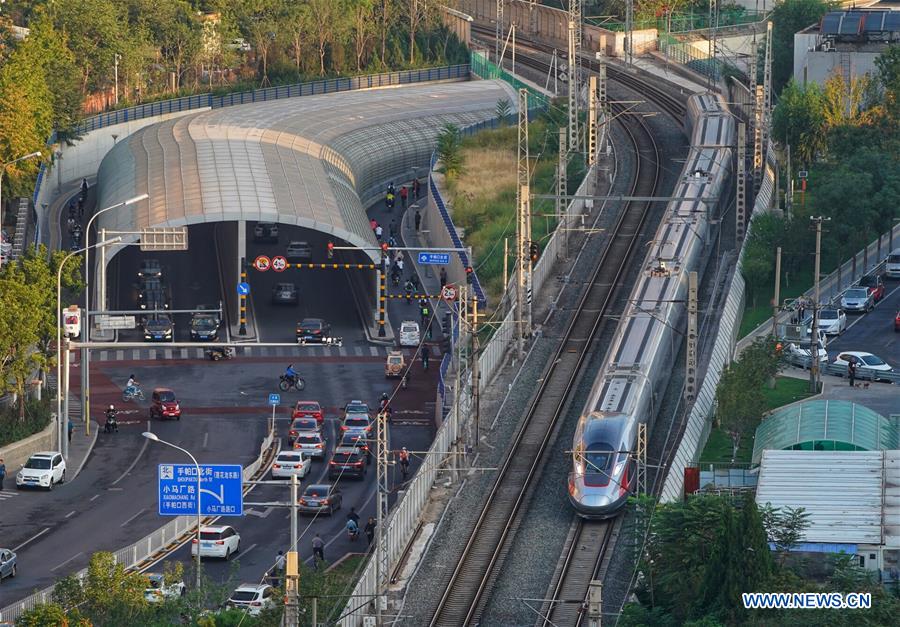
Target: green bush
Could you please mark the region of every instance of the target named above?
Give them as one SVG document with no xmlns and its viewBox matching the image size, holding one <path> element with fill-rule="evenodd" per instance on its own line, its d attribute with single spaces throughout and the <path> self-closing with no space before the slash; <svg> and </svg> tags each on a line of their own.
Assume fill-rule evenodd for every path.
<svg viewBox="0 0 900 627">
<path fill-rule="evenodd" d="M 50 423 L 51 415 L 51 401 L 46 397 L 41 400 L 26 400 L 24 421 L 20 421 L 18 414 L 18 405 L 14 404 L 0 410 L 0 447 L 16 442 L 41 431 Z"/>
</svg>

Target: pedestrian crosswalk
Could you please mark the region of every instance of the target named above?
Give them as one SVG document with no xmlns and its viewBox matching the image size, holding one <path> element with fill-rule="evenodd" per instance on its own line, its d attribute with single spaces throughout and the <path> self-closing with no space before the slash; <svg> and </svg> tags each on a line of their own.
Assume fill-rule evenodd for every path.
<svg viewBox="0 0 900 627">
<path fill-rule="evenodd" d="M 235 347 L 237 357 L 285 358 L 322 357 L 357 357 L 383 358 L 396 347 L 389 346 L 374 346 L 370 345 L 352 346 L 268 346 L 253 344 L 248 344 Z M 154 345 L 146 348 L 110 349 L 92 351 L 91 356 L 93 361 L 122 361 L 189 360 L 206 359 L 206 349 L 198 347 L 180 348 L 168 348 L 163 345 Z M 70 355 L 70 363 L 77 364 L 77 357 L 74 353 Z"/>
<path fill-rule="evenodd" d="M 3 489 L 5 490 L 0 490 L 0 502 L 16 496 L 20 493 L 14 490 L 9 490 Z"/>
</svg>

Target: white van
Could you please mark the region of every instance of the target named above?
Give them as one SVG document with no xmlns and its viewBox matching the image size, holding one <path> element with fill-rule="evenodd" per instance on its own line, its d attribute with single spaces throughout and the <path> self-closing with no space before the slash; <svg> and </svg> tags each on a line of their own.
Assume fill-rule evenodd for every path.
<svg viewBox="0 0 900 627">
<path fill-rule="evenodd" d="M 885 273 L 886 277 L 894 279 L 900 278 L 900 248 L 897 248 L 890 253 L 886 261 L 885 268 Z"/>
</svg>

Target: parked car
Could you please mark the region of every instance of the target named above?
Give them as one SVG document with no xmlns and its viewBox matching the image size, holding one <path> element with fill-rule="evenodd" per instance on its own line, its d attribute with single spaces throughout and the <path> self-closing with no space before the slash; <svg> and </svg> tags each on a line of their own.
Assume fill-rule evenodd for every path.
<svg viewBox="0 0 900 627">
<path fill-rule="evenodd" d="M 300 416 L 302 417 L 292 419 L 288 433 L 289 437 L 294 438 L 301 433 L 310 432 L 321 432 L 321 424 L 315 418 L 308 416 Z"/>
<path fill-rule="evenodd" d="M 267 584 L 260 584 L 244 583 L 239 586 L 230 596 L 226 603 L 226 607 L 246 610 L 250 616 L 255 617 L 259 615 L 263 610 L 271 608 L 275 606 L 274 595 L 275 591 L 273 587 Z"/>
<path fill-rule="evenodd" d="M 297 451 L 301 451 L 310 457 L 324 459 L 326 451 L 326 440 L 321 432 L 300 432 L 294 439 L 292 448 Z"/>
<path fill-rule="evenodd" d="M 157 603 L 172 599 L 176 599 L 186 594 L 186 587 L 183 581 L 178 581 L 166 584 L 164 575 L 157 573 L 145 573 L 148 580 L 148 585 L 144 592 L 144 596 L 148 603 Z"/>
<path fill-rule="evenodd" d="M 229 559 L 232 554 L 239 552 L 240 548 L 240 536 L 236 530 L 230 526 L 225 525 L 221 526 L 201 526 L 199 553 L 201 558 L 210 557 Z M 196 556 L 198 552 L 197 539 L 193 538 L 191 545 L 191 555 Z"/>
<path fill-rule="evenodd" d="M 248 52 L 252 50 L 251 44 L 247 42 L 242 38 L 233 39 L 226 45 L 229 49 L 241 52 Z"/>
<path fill-rule="evenodd" d="M 298 289 L 294 283 L 277 283 L 272 290 L 272 304 L 283 304 L 296 305 L 299 301 Z"/>
<path fill-rule="evenodd" d="M 305 241 L 291 241 L 288 245 L 286 251 L 286 257 L 288 261 L 292 263 L 297 262 L 309 262 L 312 258 L 312 253 L 310 245 Z"/>
<path fill-rule="evenodd" d="M 276 243 L 278 242 L 279 234 L 278 226 L 276 223 L 268 222 L 258 222 L 254 228 L 254 240 L 258 242 L 267 242 Z"/>
<path fill-rule="evenodd" d="M 874 298 L 871 292 L 867 288 L 861 287 L 851 287 L 844 292 L 841 299 L 841 308 L 848 313 L 865 313 L 871 311 L 874 306 Z"/>
<path fill-rule="evenodd" d="M 309 471 L 311 464 L 311 460 L 300 451 L 287 450 L 279 452 L 272 466 L 272 478 L 290 478 L 290 476 L 295 475 L 300 479 L 305 478 Z"/>
<path fill-rule="evenodd" d="M 900 248 L 897 248 L 888 255 L 885 265 L 885 275 L 887 278 L 894 279 L 900 278 Z"/>
<path fill-rule="evenodd" d="M 808 368 L 810 359 L 812 354 L 812 342 L 808 341 L 794 342 L 789 343 L 785 349 L 788 360 L 794 365 Z M 815 343 L 816 351 L 820 364 L 824 364 L 828 362 L 828 354 L 821 340 Z"/>
<path fill-rule="evenodd" d="M 297 324 L 296 333 L 297 342 L 308 343 L 320 343 L 330 336 L 331 332 L 331 327 L 326 321 L 320 318 L 306 318 Z"/>
<path fill-rule="evenodd" d="M 837 309 L 823 309 L 819 311 L 818 328 L 828 335 L 840 335 L 847 329 L 847 318 L 843 310 Z"/>
<path fill-rule="evenodd" d="M 406 320 L 401 323 L 400 334 L 400 346 L 417 347 L 420 342 L 420 331 L 418 322 Z"/>
<path fill-rule="evenodd" d="M 363 454 L 355 447 L 337 447 L 335 450 L 329 463 L 328 478 L 334 480 L 355 477 L 355 478 L 364 479 L 366 474 L 366 461 Z"/>
<path fill-rule="evenodd" d="M 33 453 L 16 475 L 16 487 L 20 489 L 24 487 L 41 487 L 52 491 L 54 484 L 60 484 L 65 481 L 66 463 L 60 452 L 52 451 Z"/>
<path fill-rule="evenodd" d="M 148 278 L 156 278 L 161 279 L 163 275 L 161 264 L 157 259 L 144 259 L 141 263 L 137 274 L 140 280 Z"/>
<path fill-rule="evenodd" d="M 17 572 L 17 557 L 16 553 L 9 549 L 4 549 L 0 548 L 0 581 L 6 577 L 15 577 Z"/>
<path fill-rule="evenodd" d="M 171 318 L 167 315 L 163 314 L 153 315 L 146 318 L 143 323 L 143 333 L 145 341 L 174 341 L 174 326 Z"/>
<path fill-rule="evenodd" d="M 847 368 L 850 362 L 855 362 L 857 366 L 857 373 L 860 374 L 860 369 L 865 369 L 870 371 L 885 372 L 893 372 L 893 368 L 883 360 L 872 353 L 857 351 L 843 351 L 835 358 L 834 365 Z"/>
<path fill-rule="evenodd" d="M 292 413 L 292 418 L 309 417 L 313 417 L 318 421 L 320 425 L 324 422 L 324 412 L 317 401 L 308 401 L 302 400 L 297 402 Z"/>
<path fill-rule="evenodd" d="M 153 390 L 151 397 L 151 405 L 149 411 L 149 417 L 160 419 L 173 418 L 180 421 L 182 412 L 174 391 L 168 388 L 158 387 Z"/>
<path fill-rule="evenodd" d="M 883 280 L 881 276 L 876 274 L 871 274 L 862 276 L 857 284 L 861 287 L 864 287 L 868 289 L 873 298 L 874 303 L 877 303 L 885 297 L 885 288 Z"/>
<path fill-rule="evenodd" d="M 342 495 L 340 490 L 336 485 L 330 484 L 314 484 L 306 487 L 303 493 L 298 500 L 298 511 L 301 513 L 316 514 L 322 512 L 326 512 L 330 515 L 341 508 L 342 504 Z"/>
<path fill-rule="evenodd" d="M 350 431 L 344 433 L 338 446 L 343 447 L 355 448 L 365 457 L 367 465 L 371 463 L 371 448 L 367 437 L 356 432 L 348 432 Z"/>
</svg>

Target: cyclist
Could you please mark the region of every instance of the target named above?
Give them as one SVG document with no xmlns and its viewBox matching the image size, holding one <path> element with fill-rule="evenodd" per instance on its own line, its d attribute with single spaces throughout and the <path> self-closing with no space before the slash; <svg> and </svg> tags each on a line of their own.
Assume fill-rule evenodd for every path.
<svg viewBox="0 0 900 627">
<path fill-rule="evenodd" d="M 293 364 L 289 364 L 286 369 L 284 375 L 290 382 L 291 384 L 295 383 L 299 374 L 293 369 Z"/>
<path fill-rule="evenodd" d="M 126 384 L 124 391 L 126 395 L 134 396 L 137 395 L 140 389 L 140 385 L 137 381 L 134 374 L 131 374 Z"/>
</svg>

